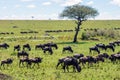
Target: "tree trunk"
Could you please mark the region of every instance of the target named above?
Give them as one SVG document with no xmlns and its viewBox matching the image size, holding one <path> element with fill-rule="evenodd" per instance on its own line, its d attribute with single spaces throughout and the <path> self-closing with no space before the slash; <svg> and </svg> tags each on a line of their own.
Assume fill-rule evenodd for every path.
<svg viewBox="0 0 120 80">
<path fill-rule="evenodd" d="M 80 30 L 81 21 L 79 21 L 76 28 L 75 29 L 76 32 L 74 36 L 73 43 L 76 43 L 77 41 L 77 37 Z"/>
</svg>

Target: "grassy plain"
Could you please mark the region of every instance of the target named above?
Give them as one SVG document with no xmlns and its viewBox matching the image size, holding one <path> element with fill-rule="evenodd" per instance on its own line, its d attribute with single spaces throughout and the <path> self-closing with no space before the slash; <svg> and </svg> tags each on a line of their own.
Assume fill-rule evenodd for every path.
<svg viewBox="0 0 120 80">
<path fill-rule="evenodd" d="M 64 21 L 58 20 L 39 20 L 41 21 L 33 20 L 1 20 L 0 23 L 0 32 L 14 32 L 14 34 L 4 34 L 6 35 L 0 34 L 0 43 L 4 43 L 5 42 L 9 44 L 10 46 L 10 48 L 6 50 L 4 49 L 0 49 L 0 55 L 1 53 L 0 60 L 3 60 L 10 57 L 14 58 L 14 60 L 13 64 L 6 69 L 3 69 L 1 66 L 0 72 L 7 74 L 13 77 L 14 80 L 120 80 L 120 64 L 114 64 L 109 61 L 110 60 L 105 60 L 105 62 L 104 63 L 100 63 L 98 67 L 96 64 L 92 65 L 94 66 L 89 68 L 88 69 L 87 64 L 85 68 L 82 67 L 82 71 L 79 73 L 73 73 L 72 71 L 72 67 L 70 67 L 70 72 L 68 72 L 64 73 L 60 66 L 57 70 L 55 67 L 59 58 L 67 56 L 71 56 L 74 54 L 78 53 L 82 53 L 85 55 L 89 55 L 96 56 L 97 54 L 98 53 L 89 54 L 89 47 L 93 46 L 97 43 L 102 43 L 107 44 L 112 41 L 117 41 L 114 39 L 102 39 L 99 41 L 91 41 L 93 40 L 85 41 L 81 40 L 81 33 L 85 30 L 83 29 L 92 28 L 97 28 L 104 29 L 108 28 L 112 29 L 116 28 L 120 28 L 120 20 L 105 20 L 87 21 L 82 24 L 82 28 L 81 31 L 78 36 L 78 43 L 73 44 L 72 41 L 75 31 L 71 32 L 63 32 L 55 33 L 57 32 L 49 33 L 45 33 L 46 30 L 74 30 L 74 29 L 76 25 L 73 21 L 68 20 Z M 31 58 L 37 56 L 43 57 L 43 62 L 41 63 L 39 68 L 28 69 L 25 67 L 19 68 L 18 64 L 19 60 L 16 56 L 17 52 L 16 50 L 14 53 L 13 48 L 13 46 L 19 44 L 22 46 L 24 44 L 25 44 L 28 43 L 30 44 L 32 49 L 29 53 Z M 54 51 L 53 55 L 45 54 L 40 50 L 35 50 L 34 48 L 36 44 L 41 44 L 49 42 L 51 42 L 52 41 L 58 44 L 58 48 L 56 51 L 54 48 L 53 52 Z M 72 46 L 74 53 L 68 53 L 62 54 L 62 48 L 65 46 Z M 21 34 L 20 31 L 37 31 L 38 33 Z M 117 46 L 115 51 L 114 53 L 115 53 L 119 51 L 120 51 L 120 46 Z M 111 50 L 107 50 L 106 53 L 111 54 L 113 53 Z M 106 51 L 102 50 L 101 53 L 105 52 Z M 13 26 L 16 26 L 16 28 L 13 28 Z M 120 34 L 120 30 L 119 33 L 117 34 Z"/>
</svg>

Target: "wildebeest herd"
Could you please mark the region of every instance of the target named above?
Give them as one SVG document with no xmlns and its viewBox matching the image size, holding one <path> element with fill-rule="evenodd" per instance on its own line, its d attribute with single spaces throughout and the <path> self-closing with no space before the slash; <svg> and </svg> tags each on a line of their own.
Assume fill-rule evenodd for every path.
<svg viewBox="0 0 120 80">
<path fill-rule="evenodd" d="M 101 43 L 97 44 L 93 47 L 90 47 L 89 49 L 89 53 L 92 53 L 92 51 L 96 52 L 99 54 L 96 56 L 92 56 L 90 55 L 86 56 L 83 54 L 75 54 L 72 56 L 68 56 L 58 59 L 58 62 L 56 66 L 56 68 L 57 70 L 59 66 L 61 63 L 61 66 L 65 73 L 66 70 L 66 68 L 69 73 L 69 66 L 71 65 L 73 66 L 73 70 L 74 72 L 76 71 L 80 72 L 82 68 L 80 67 L 83 66 L 84 68 L 85 64 L 88 64 L 88 67 L 91 67 L 91 65 L 96 64 L 98 64 L 100 62 L 105 62 L 105 59 L 109 59 L 111 62 L 116 63 L 114 62 L 119 62 L 120 60 L 120 52 L 118 52 L 114 54 L 109 55 L 106 53 L 100 53 L 100 50 L 104 50 L 111 49 L 114 53 L 116 45 L 117 46 L 120 46 L 120 42 L 119 40 L 117 41 L 112 42 L 107 45 Z M 29 53 L 26 51 L 31 51 L 31 47 L 30 44 L 24 44 L 21 48 L 21 45 L 15 45 L 13 51 L 16 51 L 17 49 L 17 57 L 19 60 L 19 67 L 25 67 L 30 68 L 35 67 L 36 64 L 39 68 L 39 63 L 41 63 L 43 59 L 42 57 L 38 57 L 30 58 Z M 48 52 L 51 56 L 54 52 L 53 53 L 53 49 L 58 49 L 58 48 L 57 44 L 56 44 L 52 42 L 51 43 L 39 44 L 35 45 L 34 49 L 37 50 L 38 50 L 38 49 L 43 51 L 43 53 L 44 53 Z M 9 59 L 2 60 L 1 63 L 1 67 L 3 66 L 4 70 L 5 68 L 5 64 L 7 65 L 12 64 L 14 59 L 12 58 L 7 58 Z M 63 47 L 62 52 L 63 53 L 70 53 L 68 52 L 72 53 L 74 52 L 71 46 L 65 46 L 67 47 Z M 6 49 L 10 47 L 7 43 L 2 43 L 4 44 L 0 44 L 0 48 L 2 48 Z"/>
</svg>

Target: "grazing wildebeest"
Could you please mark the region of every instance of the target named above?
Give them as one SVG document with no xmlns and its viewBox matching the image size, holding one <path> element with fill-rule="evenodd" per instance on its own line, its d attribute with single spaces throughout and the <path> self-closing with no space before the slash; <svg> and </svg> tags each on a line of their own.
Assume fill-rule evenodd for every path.
<svg viewBox="0 0 120 80">
<path fill-rule="evenodd" d="M 13 63 L 13 59 L 9 58 L 5 60 L 2 60 L 1 63 L 1 67 L 2 65 L 5 69 L 4 65 L 7 64 L 8 67 L 8 65 Z"/>
<path fill-rule="evenodd" d="M 104 62 L 104 58 L 99 56 L 96 56 L 95 59 L 96 63 L 97 63 L 101 62 L 99 61 Z"/>
<path fill-rule="evenodd" d="M 110 45 L 106 45 L 106 51 L 108 48 L 111 49 L 114 53 L 115 49 L 114 46 L 109 44 Z"/>
<path fill-rule="evenodd" d="M 78 62 L 76 58 L 70 57 L 72 58 L 65 58 L 63 62 L 64 64 L 63 65 L 64 73 L 66 71 L 66 67 L 68 72 L 69 72 L 69 70 L 68 66 L 72 65 L 73 67 L 73 72 L 77 71 L 75 70 L 76 68 L 79 73 L 81 71 L 81 67 L 80 67 Z"/>
<path fill-rule="evenodd" d="M 86 56 L 87 58 L 88 63 L 88 67 L 92 65 L 94 64 L 92 63 L 96 63 L 96 59 L 94 57 L 90 56 Z"/>
<path fill-rule="evenodd" d="M 98 57 L 109 58 L 109 55 L 106 53 L 102 53 L 104 54 L 98 54 Z"/>
<path fill-rule="evenodd" d="M 24 46 L 23 44 L 23 49 L 24 51 L 26 47 L 30 52 L 31 50 L 31 48 L 29 44 L 25 44 Z"/>
<path fill-rule="evenodd" d="M 116 60 L 120 60 L 120 53 L 116 53 L 118 54 L 111 54 L 109 58 L 111 61 L 111 62 L 115 63 Z"/>
<path fill-rule="evenodd" d="M 85 56 L 87 57 L 82 57 L 79 59 L 79 63 L 83 63 L 82 64 L 84 68 L 84 64 L 88 63 L 88 67 L 92 66 L 93 63 L 96 63 L 96 59 L 94 57 L 90 56 Z"/>
<path fill-rule="evenodd" d="M 33 68 L 35 65 L 36 64 L 37 64 L 39 68 L 39 63 L 41 63 L 43 58 L 39 57 L 34 57 L 36 58 L 29 59 L 31 63 L 34 63 Z"/>
<path fill-rule="evenodd" d="M 88 63 L 88 58 L 86 57 L 83 57 L 79 58 L 79 65 L 81 62 L 84 67 L 84 63 L 85 65 L 87 61 Z"/>
<path fill-rule="evenodd" d="M 45 46 L 41 44 L 35 46 L 35 50 L 38 49 L 43 49 Z"/>
<path fill-rule="evenodd" d="M 106 48 L 105 44 L 99 43 L 101 44 L 96 44 L 97 47 L 102 49 L 106 50 Z"/>
<path fill-rule="evenodd" d="M 17 54 L 18 59 L 20 56 L 26 57 L 24 56 L 27 56 L 28 58 L 29 54 L 25 51 L 19 51 Z"/>
<path fill-rule="evenodd" d="M 84 57 L 84 55 L 82 54 L 75 54 L 72 56 L 78 59 L 82 57 Z"/>
<path fill-rule="evenodd" d="M 58 48 L 57 44 L 50 42 L 52 43 L 47 43 L 43 45 L 46 47 L 54 47 L 55 49 L 59 49 Z"/>
<path fill-rule="evenodd" d="M 114 42 L 110 42 L 109 45 L 113 45 L 111 46 L 116 47 L 115 43 Z"/>
<path fill-rule="evenodd" d="M 73 54 L 73 51 L 71 47 L 72 46 L 65 46 L 67 47 L 63 47 L 62 53 L 64 53 L 66 51 L 72 52 Z"/>
<path fill-rule="evenodd" d="M 90 54 L 92 50 L 98 52 L 99 55 L 100 53 L 100 51 L 97 46 L 96 46 L 89 48 L 90 52 Z"/>
<path fill-rule="evenodd" d="M 120 46 L 120 40 L 113 42 L 119 46 Z"/>
<path fill-rule="evenodd" d="M 27 67 L 30 65 L 31 65 L 31 63 L 28 57 L 26 56 L 27 57 L 20 58 L 19 63 L 19 67 L 21 67 L 21 63 L 23 67 L 25 62 Z"/>
<path fill-rule="evenodd" d="M 2 43 L 1 45 L 0 43 L 0 48 L 2 48 L 6 49 L 10 46 L 6 43 Z"/>
<path fill-rule="evenodd" d="M 45 47 L 44 49 L 43 47 L 43 51 L 45 54 L 47 50 L 52 56 L 53 52 L 53 51 L 51 47 Z"/>
<path fill-rule="evenodd" d="M 70 58 L 72 57 L 68 56 L 66 57 L 65 57 L 58 59 L 58 64 L 57 62 L 56 69 L 57 69 L 60 64 L 63 66 L 64 59 L 66 58 Z"/>
<path fill-rule="evenodd" d="M 35 65 L 36 64 L 37 64 L 39 68 L 39 63 L 41 63 L 43 58 L 39 57 L 37 57 L 29 59 L 28 57 L 23 57 L 25 58 L 20 59 L 19 63 L 19 67 L 20 67 L 21 63 L 23 67 L 25 62 L 26 64 L 26 66 L 31 68 L 32 63 L 34 63 L 33 68 Z"/>
<path fill-rule="evenodd" d="M 14 52 L 15 50 L 20 51 L 20 47 L 21 49 L 20 45 L 16 45 L 15 47 L 14 45 Z"/>
</svg>

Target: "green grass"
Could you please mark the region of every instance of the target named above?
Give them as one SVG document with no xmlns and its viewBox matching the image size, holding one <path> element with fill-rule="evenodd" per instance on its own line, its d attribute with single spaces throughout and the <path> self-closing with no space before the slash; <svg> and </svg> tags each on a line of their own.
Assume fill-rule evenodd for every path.
<svg viewBox="0 0 120 80">
<path fill-rule="evenodd" d="M 113 39 L 102 39 L 99 41 L 83 41 L 80 39 L 81 33 L 82 32 L 79 33 L 78 40 L 79 42 L 74 44 L 73 42 L 72 44 L 72 40 L 75 32 L 71 32 L 53 33 L 48 33 L 49 35 L 55 37 L 53 38 L 49 38 L 49 36 L 45 36 L 45 30 L 57 30 L 74 29 L 75 26 L 74 21 L 63 21 L 57 20 L 53 21 L 45 20 L 38 21 L 34 20 L 35 21 L 24 20 L 19 21 L 15 20 L 16 21 L 6 20 L 2 20 L 4 21 L 0 21 L 0 32 L 13 32 L 16 34 L 12 35 L 11 34 L 7 35 L 0 35 L 0 43 L 6 42 L 7 43 L 10 45 L 10 48 L 6 50 L 4 49 L 0 49 L 0 55 L 1 53 L 0 60 L 3 60 L 7 58 L 12 57 L 14 60 L 13 64 L 6 69 L 3 69 L 1 66 L 0 72 L 7 74 L 13 77 L 14 79 L 15 80 L 119 80 L 120 78 L 120 64 L 114 64 L 107 60 L 103 63 L 100 63 L 98 67 L 95 63 L 93 66 L 93 67 L 88 68 L 86 64 L 85 68 L 83 67 L 82 66 L 82 71 L 79 73 L 73 73 L 72 71 L 72 67 L 70 67 L 70 72 L 66 72 L 65 74 L 61 68 L 61 65 L 57 70 L 55 67 L 59 58 L 67 56 L 71 56 L 74 54 L 78 53 L 82 53 L 85 55 L 89 55 L 96 56 L 97 54 L 98 53 L 89 54 L 89 47 L 93 46 L 97 43 L 102 43 L 107 44 L 112 41 L 116 41 Z M 17 51 L 14 52 L 13 50 L 13 46 L 18 44 L 22 45 L 25 44 L 28 43 L 31 45 L 32 51 L 28 52 L 30 53 L 30 58 L 37 56 L 43 57 L 43 62 L 41 63 L 39 68 L 28 69 L 25 67 L 19 68 L 18 64 L 19 60 L 16 55 L 17 53 Z M 83 23 L 81 31 L 88 28 L 98 28 L 102 29 L 109 28 L 119 28 L 120 22 L 119 20 L 109 20 L 107 21 L 99 20 L 97 21 L 88 21 Z M 49 55 L 48 53 L 44 54 L 41 50 L 35 50 L 34 48 L 36 44 L 41 44 L 49 42 L 50 42 L 52 41 L 58 44 L 58 50 L 54 50 L 54 51 L 53 55 Z M 69 53 L 66 53 L 62 54 L 62 48 L 65 46 L 70 46 L 73 48 L 74 52 L 73 54 Z M 36 34 L 23 34 L 25 35 L 20 34 L 20 31 L 28 31 L 31 30 L 37 31 L 40 33 Z M 120 52 L 120 46 L 117 46 L 115 51 L 114 53 L 118 52 L 119 50 Z M 111 54 L 113 53 L 111 50 L 107 50 L 106 53 Z M 13 26 L 17 26 L 19 28 L 13 28 Z M 102 50 L 101 53 L 103 53 L 106 51 Z M 32 37 L 32 39 L 28 39 L 31 37 Z M 33 38 L 36 37 L 37 37 L 37 39 Z"/>
</svg>

